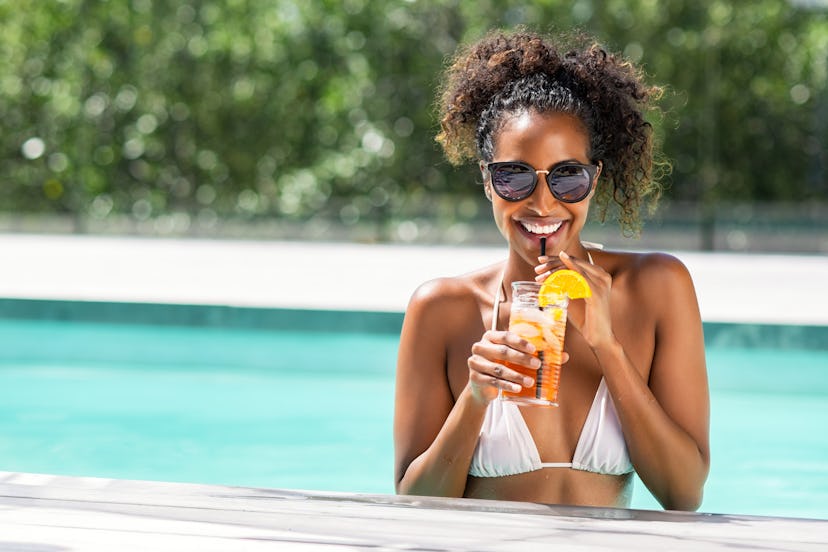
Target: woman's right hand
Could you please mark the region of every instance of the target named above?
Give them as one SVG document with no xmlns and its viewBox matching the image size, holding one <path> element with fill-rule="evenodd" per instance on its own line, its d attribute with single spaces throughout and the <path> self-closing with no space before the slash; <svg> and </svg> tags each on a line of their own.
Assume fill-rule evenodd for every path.
<svg viewBox="0 0 828 552">
<path fill-rule="evenodd" d="M 500 389 L 519 393 L 521 388 L 531 386 L 534 382 L 533 378 L 525 376 L 504 365 L 504 360 L 536 371 L 540 366 L 540 361 L 533 354 L 536 348 L 530 343 L 513 332 L 489 330 L 483 334 L 481 340 L 472 345 L 472 353 L 467 362 L 469 369 L 469 383 L 473 396 L 483 404 L 487 404 L 496 398 Z"/>
</svg>

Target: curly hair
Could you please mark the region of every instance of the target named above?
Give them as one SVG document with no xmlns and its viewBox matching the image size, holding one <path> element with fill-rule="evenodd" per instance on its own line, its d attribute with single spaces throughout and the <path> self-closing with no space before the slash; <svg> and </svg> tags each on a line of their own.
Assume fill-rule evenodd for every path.
<svg viewBox="0 0 828 552">
<path fill-rule="evenodd" d="M 493 31 L 478 42 L 460 49 L 445 71 L 439 94 L 439 109 L 441 132 L 436 136 L 450 162 L 457 164 L 473 159 L 492 160 L 497 135 L 512 115 L 525 111 L 566 113 L 577 117 L 587 129 L 590 142 L 590 159 L 603 161 L 601 178 L 606 184 L 597 188 L 595 198 L 602 223 L 612 202 L 618 206 L 618 221 L 624 233 L 638 234 L 641 224 L 641 206 L 646 203 L 652 211 L 662 191 L 654 174 L 660 169 L 669 170 L 669 163 L 656 161 L 652 125 L 643 117 L 661 95 L 661 88 L 645 85 L 642 72 L 617 55 L 608 52 L 590 37 L 560 38 L 560 44 L 574 44 L 558 48 L 552 40 L 538 34 L 520 29 L 513 32 Z"/>
</svg>

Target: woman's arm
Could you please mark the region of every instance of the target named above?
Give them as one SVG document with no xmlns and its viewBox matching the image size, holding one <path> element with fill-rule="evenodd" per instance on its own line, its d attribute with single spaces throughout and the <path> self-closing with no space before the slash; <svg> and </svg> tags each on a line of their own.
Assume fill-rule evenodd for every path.
<svg viewBox="0 0 828 552">
<path fill-rule="evenodd" d="M 593 297 L 586 299 L 585 316 L 580 328 L 600 363 L 618 414 L 633 465 L 642 481 L 665 509 L 695 510 L 701 505 L 703 486 L 709 470 L 709 399 L 702 325 L 695 292 L 689 273 L 681 262 L 669 255 L 647 255 L 640 258 L 629 298 L 643 309 L 652 309 L 655 322 L 655 346 L 648 380 L 634 365 L 613 332 L 609 320 L 609 299 L 612 282 L 608 274 L 599 268 L 579 262 L 577 268 L 587 276 L 593 289 Z M 564 260 L 565 264 L 576 267 L 572 260 Z"/>
<path fill-rule="evenodd" d="M 529 343 L 508 332 L 487 332 L 469 351 L 469 381 L 455 402 L 449 383 L 447 353 L 452 339 L 461 341 L 475 320 L 480 320 L 480 309 L 472 295 L 463 290 L 465 285 L 446 279 L 428 283 L 416 291 L 408 306 L 401 334 L 397 369 L 394 428 L 396 491 L 402 494 L 460 497 L 464 494 L 469 468 L 488 403 L 496 397 L 498 388 L 514 388 L 522 376 L 494 361 L 499 358 L 525 364 L 534 362 Z"/>
<path fill-rule="evenodd" d="M 442 289 L 448 284 L 437 281 L 426 284 L 417 290 L 409 303 L 401 332 L 397 366 L 394 428 L 396 491 L 401 494 L 459 497 L 463 496 L 469 466 L 485 411 L 486 404 L 476 403 L 464 390 L 455 406 L 447 375 L 447 341 L 450 321 L 443 317 L 452 315 L 441 304 Z"/>
<path fill-rule="evenodd" d="M 626 426 L 632 429 L 627 438 L 632 460 L 642 481 L 666 509 L 696 510 L 701 505 L 704 483 L 708 474 L 710 461 L 709 440 L 709 394 L 702 323 L 693 283 L 689 273 L 681 261 L 666 255 L 650 255 L 647 259 L 641 284 L 650 299 L 647 303 L 657 310 L 654 353 L 647 386 L 636 401 L 630 401 L 638 407 L 625 409 L 628 418 Z M 626 386 L 623 378 L 619 378 L 619 401 L 624 401 L 624 388 L 636 394 L 635 388 Z"/>
</svg>

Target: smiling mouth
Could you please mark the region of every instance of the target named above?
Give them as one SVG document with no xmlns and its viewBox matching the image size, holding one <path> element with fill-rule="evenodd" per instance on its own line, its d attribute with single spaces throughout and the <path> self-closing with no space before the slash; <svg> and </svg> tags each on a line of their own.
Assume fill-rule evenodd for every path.
<svg viewBox="0 0 828 552">
<path fill-rule="evenodd" d="M 555 233 L 561 226 L 563 222 L 559 222 L 552 224 L 543 224 L 531 223 L 523 221 L 519 221 L 522 227 L 529 233 L 540 235 L 547 235 Z"/>
</svg>

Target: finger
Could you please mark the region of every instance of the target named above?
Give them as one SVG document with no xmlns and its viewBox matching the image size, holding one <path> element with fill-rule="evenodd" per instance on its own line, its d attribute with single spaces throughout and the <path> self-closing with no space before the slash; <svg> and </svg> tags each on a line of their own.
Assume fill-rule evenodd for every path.
<svg viewBox="0 0 828 552">
<path fill-rule="evenodd" d="M 511 388 L 515 391 L 520 391 L 520 386 L 527 387 L 532 386 L 534 382 L 533 378 L 520 373 L 499 363 L 494 363 L 493 372 L 492 376 L 496 379 L 512 383 Z"/>
<path fill-rule="evenodd" d="M 559 258 L 563 265 L 570 269 L 578 271 L 579 265 L 583 262 L 574 257 L 572 257 L 564 251 L 560 251 Z M 583 264 L 588 264 L 587 262 Z"/>
<path fill-rule="evenodd" d="M 507 363 L 523 367 L 530 370 L 537 370 L 541 367 L 541 363 L 536 356 L 511 349 L 505 345 L 490 345 L 476 344 L 472 349 L 472 356 L 469 361 L 474 360 L 474 365 L 469 364 L 470 368 L 489 375 L 515 382 L 520 382 L 523 376 L 506 366 Z"/>
<path fill-rule="evenodd" d="M 539 264 L 534 267 L 536 274 L 543 272 L 552 271 L 562 268 L 565 266 L 559 258 L 548 258 L 547 256 L 546 260 L 542 260 L 539 257 Z"/>
<path fill-rule="evenodd" d="M 470 379 L 480 385 L 486 385 L 515 392 L 519 392 L 522 387 L 527 387 L 533 385 L 534 381 L 531 377 L 525 376 L 516 371 L 496 362 L 492 362 L 480 356 L 474 356 L 469 358 Z"/>
<path fill-rule="evenodd" d="M 538 273 L 535 277 L 535 281 L 539 283 L 543 283 L 548 276 L 552 274 L 552 271 L 546 271 Z"/>
<path fill-rule="evenodd" d="M 535 355 L 535 346 L 515 333 L 508 332 L 492 332 L 491 339 L 484 339 L 472 345 L 472 353 L 502 364 L 508 362 L 536 370 L 540 367 L 540 361 Z"/>
<path fill-rule="evenodd" d="M 597 265 L 591 263 L 586 260 L 579 259 L 571 256 L 562 250 L 559 256 L 562 263 L 565 267 L 581 273 L 586 276 L 589 273 L 597 273 L 604 272 L 603 268 Z"/>
<path fill-rule="evenodd" d="M 544 265 L 539 265 L 535 267 L 536 276 L 534 278 L 537 283 L 542 283 L 554 272 L 561 269 L 566 268 L 566 265 L 559 261 L 557 262 L 551 262 Z"/>
<path fill-rule="evenodd" d="M 478 372 L 472 372 L 470 376 L 470 382 L 477 387 L 489 387 L 517 393 L 522 389 L 522 385 L 491 377 Z"/>
<path fill-rule="evenodd" d="M 537 350 L 532 343 L 513 332 L 507 330 L 503 331 L 487 330 L 479 344 L 486 344 L 487 342 L 496 345 L 504 345 L 510 348 L 526 353 L 532 354 Z M 504 357 L 502 360 L 511 360 Z"/>
<path fill-rule="evenodd" d="M 592 288 L 597 284 L 608 283 L 611 279 L 608 273 L 601 267 L 590 263 L 570 256 L 564 252 L 561 252 L 561 259 L 566 267 L 579 273 L 587 279 Z"/>
</svg>

